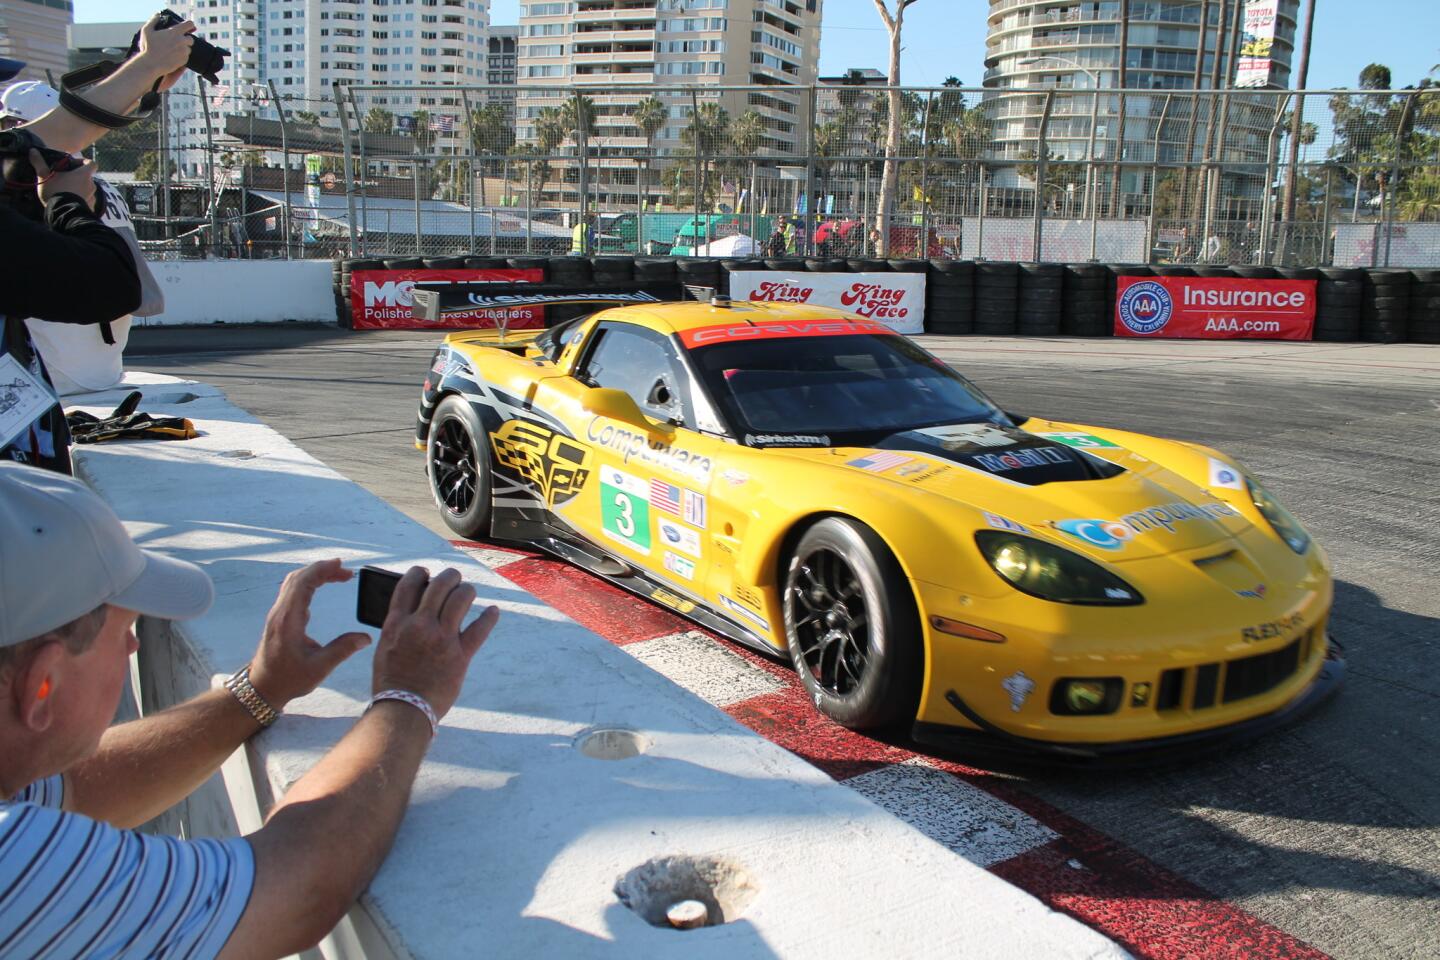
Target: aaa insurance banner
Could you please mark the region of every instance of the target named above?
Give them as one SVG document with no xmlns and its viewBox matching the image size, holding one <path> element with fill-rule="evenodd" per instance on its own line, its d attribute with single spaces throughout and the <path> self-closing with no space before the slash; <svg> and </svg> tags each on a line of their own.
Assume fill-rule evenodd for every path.
<svg viewBox="0 0 1440 960">
<path fill-rule="evenodd" d="M 508 329 L 532 329 L 546 326 L 544 306 L 521 306 L 505 308 L 483 308 L 446 314 L 437 322 L 428 322 L 412 316 L 412 293 L 415 285 L 495 283 L 495 284 L 540 283 L 544 282 L 544 271 L 540 269 L 414 269 L 410 270 L 368 270 L 352 272 L 350 293 L 353 310 L 353 328 L 360 329 L 478 328 L 499 326 L 500 319 L 508 319 Z"/>
<path fill-rule="evenodd" d="M 1115 336 L 1161 338 L 1312 340 L 1316 309 L 1316 280 L 1278 280 L 1172 277 L 1145 278 L 1117 276 L 1116 311 L 1114 330 Z"/>
<path fill-rule="evenodd" d="M 899 333 L 916 334 L 923 332 L 926 275 L 922 273 L 782 273 L 771 271 L 735 271 L 730 274 L 730 297 L 735 300 L 802 303 L 831 307 L 881 323 Z"/>
</svg>

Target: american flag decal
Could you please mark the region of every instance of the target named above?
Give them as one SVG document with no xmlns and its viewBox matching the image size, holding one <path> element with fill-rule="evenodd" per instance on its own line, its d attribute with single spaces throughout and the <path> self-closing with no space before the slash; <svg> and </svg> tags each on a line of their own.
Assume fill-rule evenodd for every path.
<svg viewBox="0 0 1440 960">
<path fill-rule="evenodd" d="M 894 453 L 879 452 L 864 457 L 848 461 L 846 465 L 873 472 L 881 472 L 908 462 L 913 458 Z"/>
<path fill-rule="evenodd" d="M 652 505 L 658 509 L 676 516 L 681 516 L 681 491 L 679 487 L 659 479 L 651 479 L 650 484 L 650 500 Z"/>
</svg>

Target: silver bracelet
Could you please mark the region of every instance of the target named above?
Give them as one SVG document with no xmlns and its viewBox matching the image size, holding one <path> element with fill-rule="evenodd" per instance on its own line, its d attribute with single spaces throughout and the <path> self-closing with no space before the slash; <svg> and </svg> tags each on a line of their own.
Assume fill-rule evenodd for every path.
<svg viewBox="0 0 1440 960">
<path fill-rule="evenodd" d="M 254 689 L 249 676 L 250 666 L 246 665 L 225 680 L 224 685 L 247 712 L 264 728 L 268 728 L 278 719 L 279 713 Z"/>
<path fill-rule="evenodd" d="M 367 705 L 367 711 L 378 702 L 385 700 L 397 700 L 418 708 L 425 716 L 431 725 L 432 739 L 438 732 L 439 720 L 434 710 L 427 700 L 420 696 L 408 691 L 396 689 L 389 689 L 374 694 Z"/>
</svg>

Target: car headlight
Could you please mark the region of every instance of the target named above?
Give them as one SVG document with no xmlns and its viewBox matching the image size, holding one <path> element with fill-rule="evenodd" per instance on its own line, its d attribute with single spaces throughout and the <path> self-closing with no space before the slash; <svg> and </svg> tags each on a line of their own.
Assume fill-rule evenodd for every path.
<svg viewBox="0 0 1440 960">
<path fill-rule="evenodd" d="M 1000 531 L 978 531 L 975 536 L 978 547 L 996 573 L 1017 589 L 1032 596 L 1059 603 L 1109 605 L 1137 605 L 1145 602 L 1139 592 L 1098 564 L 1070 551 L 1034 538 Z"/>
<path fill-rule="evenodd" d="M 1247 477 L 1247 484 L 1253 504 L 1265 518 L 1277 535 L 1297 554 L 1305 554 L 1312 540 L 1297 519 L 1258 483 Z"/>
</svg>

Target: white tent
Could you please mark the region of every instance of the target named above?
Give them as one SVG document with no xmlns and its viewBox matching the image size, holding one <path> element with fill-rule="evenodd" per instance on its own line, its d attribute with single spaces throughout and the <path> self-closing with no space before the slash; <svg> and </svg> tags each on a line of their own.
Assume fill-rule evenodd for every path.
<svg viewBox="0 0 1440 960">
<path fill-rule="evenodd" d="M 759 242 L 744 234 L 737 234 L 713 241 L 696 249 L 693 255 L 700 257 L 749 257 L 763 255 L 763 247 Z"/>
</svg>

